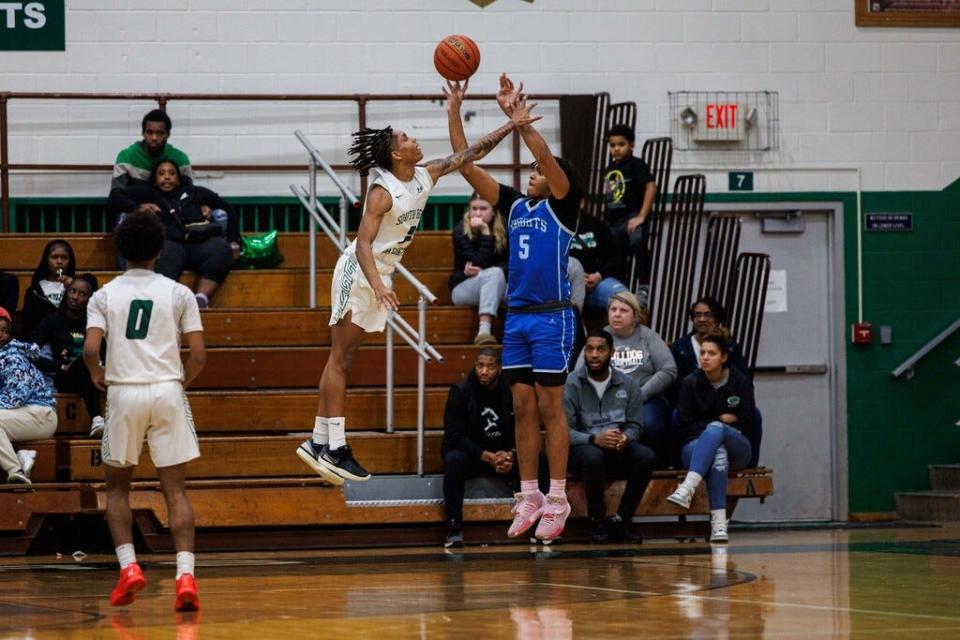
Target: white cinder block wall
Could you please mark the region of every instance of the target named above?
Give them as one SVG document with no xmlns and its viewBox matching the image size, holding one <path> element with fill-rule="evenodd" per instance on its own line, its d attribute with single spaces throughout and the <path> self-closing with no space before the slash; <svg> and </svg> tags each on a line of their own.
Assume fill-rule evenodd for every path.
<svg viewBox="0 0 960 640">
<path fill-rule="evenodd" d="M 864 190 L 940 189 L 960 177 L 960 29 L 862 29 L 854 26 L 854 0 L 535 0 L 499 0 L 483 10 L 464 0 L 67 0 L 67 52 L 0 52 L 0 90 L 58 92 L 273 93 L 421 93 L 438 91 L 441 82 L 432 67 L 432 48 L 443 35 L 463 32 L 478 41 L 483 62 L 471 85 L 471 91 L 493 93 L 499 71 L 508 71 L 535 92 L 578 93 L 609 91 L 614 102 L 632 100 L 638 103 L 638 138 L 669 134 L 668 90 L 768 90 L 780 92 L 780 151 L 747 155 L 682 151 L 675 156 L 676 165 L 709 172 L 711 192 L 726 190 L 726 170 L 755 168 L 757 190 L 854 189 L 853 168 L 860 168 Z M 188 152 L 195 163 L 298 163 L 306 160 L 291 131 L 305 129 L 331 162 L 344 162 L 356 107 L 348 103 L 220 103 L 173 100 L 168 109 L 174 121 L 173 142 Z M 13 162 L 112 162 L 118 150 L 138 137 L 140 116 L 151 107 L 150 101 L 17 101 L 10 103 L 10 155 Z M 375 103 L 370 106 L 370 125 L 394 124 L 420 137 L 428 157 L 448 153 L 444 114 L 439 103 Z M 109 177 L 102 173 L 83 176 L 20 175 L 13 180 L 13 196 L 105 194 Z M 201 181 L 226 194 L 286 194 L 291 177 L 205 174 Z M 503 119 L 494 105 L 472 104 L 467 136 L 474 137 L 497 126 Z M 544 102 L 542 127 L 549 140 L 557 140 L 557 105 Z M 466 184 L 454 177 L 442 183 L 444 193 L 464 193 Z M 506 145 L 491 160 L 507 161 Z M 848 170 L 810 170 L 824 164 Z M 797 169 L 763 173 L 768 166 Z"/>
</svg>

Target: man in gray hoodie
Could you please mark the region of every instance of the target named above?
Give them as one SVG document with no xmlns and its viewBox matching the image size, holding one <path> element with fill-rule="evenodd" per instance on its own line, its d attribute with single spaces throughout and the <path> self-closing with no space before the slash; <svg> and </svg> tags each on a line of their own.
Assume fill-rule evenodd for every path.
<svg viewBox="0 0 960 640">
<path fill-rule="evenodd" d="M 570 430 L 570 451 L 569 466 L 585 483 L 588 512 L 591 522 L 590 540 L 595 543 L 605 543 L 611 540 L 637 543 L 642 542 L 641 536 L 633 531 L 631 523 L 656 464 L 656 455 L 652 449 L 640 443 L 642 431 L 643 401 L 639 384 L 629 376 L 612 368 L 613 337 L 605 329 L 589 333 L 583 352 L 585 362 L 567 377 L 564 395 L 565 409 Z M 607 479 L 626 478 L 627 484 L 616 515 L 605 519 L 604 489 Z"/>
</svg>

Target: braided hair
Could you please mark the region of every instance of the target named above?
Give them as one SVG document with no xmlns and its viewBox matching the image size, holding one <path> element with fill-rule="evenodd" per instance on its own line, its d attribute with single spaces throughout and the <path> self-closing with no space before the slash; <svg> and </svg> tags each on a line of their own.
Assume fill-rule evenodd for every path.
<svg viewBox="0 0 960 640">
<path fill-rule="evenodd" d="M 349 154 L 357 156 L 349 162 L 363 176 L 367 176 L 370 168 L 377 166 L 387 169 L 391 167 L 391 157 L 393 134 L 392 127 L 388 126 L 383 129 L 365 128 L 353 134 L 353 143 L 349 150 Z"/>
</svg>

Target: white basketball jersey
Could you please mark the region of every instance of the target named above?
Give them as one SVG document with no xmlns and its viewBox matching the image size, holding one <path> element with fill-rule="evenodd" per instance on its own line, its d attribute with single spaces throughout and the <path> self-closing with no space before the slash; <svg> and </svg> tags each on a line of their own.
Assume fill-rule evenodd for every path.
<svg viewBox="0 0 960 640">
<path fill-rule="evenodd" d="M 155 272 L 141 269 L 131 269 L 107 284 L 92 296 L 88 305 L 87 326 L 100 328 L 105 331 L 107 346 L 105 379 L 108 384 L 140 384 L 183 379 L 183 370 L 180 352 L 180 334 L 203 330 L 195 295 L 186 287 Z"/>
<path fill-rule="evenodd" d="M 412 240 L 417 229 L 427 200 L 433 185 L 429 172 L 425 167 L 417 166 L 414 170 L 414 179 L 406 184 L 398 180 L 391 172 L 382 169 L 376 170 L 378 174 L 369 186 L 367 195 L 374 186 L 380 186 L 391 194 L 393 204 L 391 208 L 383 217 L 377 234 L 372 244 L 372 248 L 380 273 L 392 273 Z M 356 240 L 355 239 L 344 252 L 348 254 L 356 254 Z"/>
</svg>

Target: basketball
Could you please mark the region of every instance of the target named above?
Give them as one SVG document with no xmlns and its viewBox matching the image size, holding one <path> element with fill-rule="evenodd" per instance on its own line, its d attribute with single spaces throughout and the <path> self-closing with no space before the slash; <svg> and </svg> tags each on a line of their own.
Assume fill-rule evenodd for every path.
<svg viewBox="0 0 960 640">
<path fill-rule="evenodd" d="M 434 54 L 434 65 L 439 74 L 446 79 L 452 81 L 461 81 L 467 79 L 476 72 L 480 62 L 480 52 L 475 42 L 467 36 L 459 35 L 450 35 L 437 44 Z"/>
</svg>

